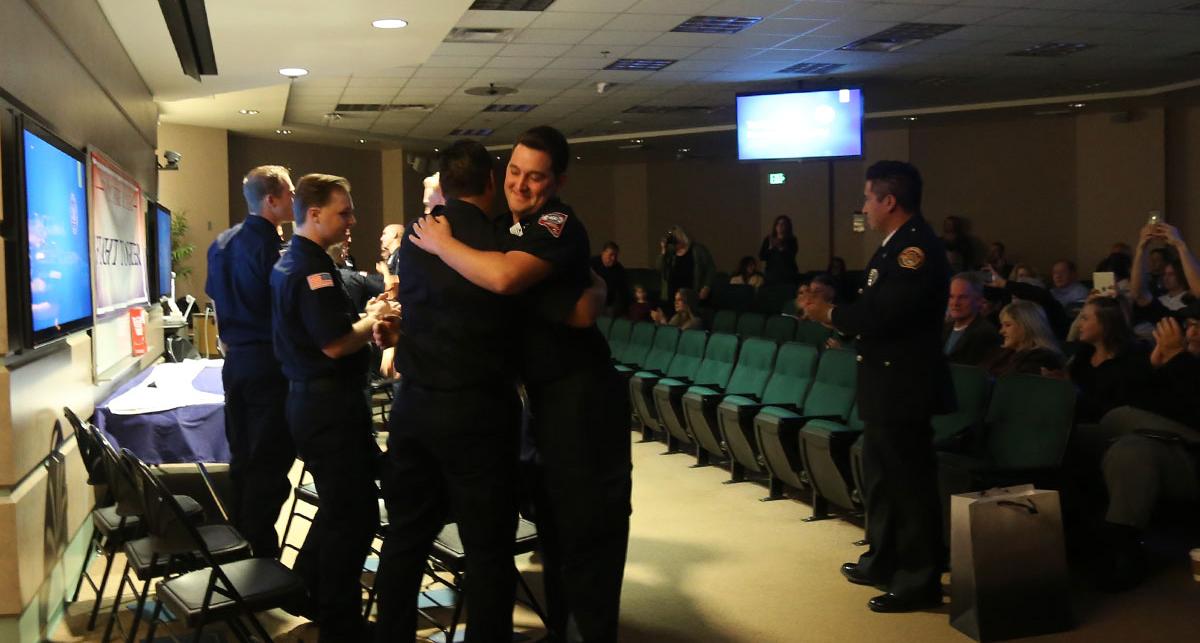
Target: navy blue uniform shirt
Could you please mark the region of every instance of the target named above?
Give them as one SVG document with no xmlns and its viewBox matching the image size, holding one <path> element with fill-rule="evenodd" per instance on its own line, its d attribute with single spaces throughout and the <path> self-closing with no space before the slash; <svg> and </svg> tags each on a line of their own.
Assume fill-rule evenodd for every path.
<svg viewBox="0 0 1200 643">
<path fill-rule="evenodd" d="M 321 348 L 350 332 L 359 315 L 344 289 L 339 272 L 332 260 L 319 245 L 304 237 L 297 235 L 292 238 L 289 249 L 274 266 L 270 279 L 274 326 L 274 349 L 286 377 L 294 382 L 333 378 L 351 388 L 364 385 L 369 361 L 369 351 L 365 346 L 357 352 L 335 360 L 325 355 Z"/>
<path fill-rule="evenodd" d="M 221 233 L 208 249 L 208 270 L 205 291 L 215 303 L 222 341 L 231 348 L 270 347 L 272 343 L 272 317 L 269 279 L 274 265 L 280 258 L 283 243 L 274 225 L 260 216 L 250 215 L 242 222 Z"/>
<path fill-rule="evenodd" d="M 552 264 L 552 273 L 520 296 L 521 318 L 521 343 L 520 364 L 522 379 L 534 383 L 555 380 L 579 369 L 593 368 L 608 364 L 610 354 L 605 340 L 594 325 L 583 330 L 565 325 L 565 320 L 584 290 L 591 285 L 589 262 L 590 256 L 589 240 L 585 227 L 569 206 L 554 198 L 537 212 L 522 218 L 519 223 L 501 233 L 506 251 L 522 251 Z M 519 234 L 512 233 L 519 226 Z"/>
<path fill-rule="evenodd" d="M 513 298 L 493 294 L 469 282 L 442 261 L 411 243 L 404 242 L 396 253 L 397 274 L 404 274 L 399 287 L 399 302 L 402 306 L 401 335 L 395 350 L 395 366 L 408 382 L 428 388 L 450 390 L 482 385 L 509 385 L 513 378 L 512 359 L 514 349 Z M 499 249 L 492 221 L 476 205 L 450 198 L 440 214 L 448 219 L 455 238 L 476 250 L 495 251 Z M 411 236 L 411 225 L 404 233 Z"/>
</svg>

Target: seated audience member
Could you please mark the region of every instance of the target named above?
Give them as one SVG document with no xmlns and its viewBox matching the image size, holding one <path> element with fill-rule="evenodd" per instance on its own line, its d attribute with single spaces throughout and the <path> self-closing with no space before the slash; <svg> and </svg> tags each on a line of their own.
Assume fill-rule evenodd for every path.
<svg viewBox="0 0 1200 643">
<path fill-rule="evenodd" d="M 943 334 L 944 352 L 950 362 L 977 366 L 989 359 L 1001 345 L 1001 338 L 997 330 L 981 313 L 984 304 L 983 287 L 975 273 L 963 272 L 955 276 L 950 282 L 948 312 Z"/>
<path fill-rule="evenodd" d="M 1065 309 L 1069 309 L 1086 301 L 1090 290 L 1078 281 L 1077 269 L 1074 263 L 1068 260 L 1059 260 L 1053 265 L 1051 274 L 1052 286 L 1050 293 Z"/>
<path fill-rule="evenodd" d="M 633 293 L 634 300 L 628 307 L 626 317 L 634 322 L 643 321 L 649 321 L 651 318 L 651 313 L 655 307 L 653 303 L 649 301 L 648 294 L 644 286 L 638 284 L 634 286 Z"/>
<path fill-rule="evenodd" d="M 1027 264 L 1021 263 L 1014 265 L 1007 279 L 1011 281 L 1026 283 L 1040 287 L 1045 289 L 1045 284 L 1032 267 Z"/>
<path fill-rule="evenodd" d="M 805 313 L 802 303 L 805 299 L 808 293 L 809 285 L 808 281 L 803 281 L 797 286 L 795 298 L 785 303 L 782 310 L 782 314 L 794 317 L 799 320 L 805 319 Z"/>
<path fill-rule="evenodd" d="M 1000 349 L 981 365 L 994 377 L 1010 374 L 1027 374 L 1042 375 L 1046 371 L 1057 371 L 1063 367 L 1064 361 L 1061 349 L 1047 322 L 1043 309 L 1035 303 L 1021 300 L 1014 300 L 1000 311 L 1000 334 L 1003 339 Z"/>
<path fill-rule="evenodd" d="M 1067 371 L 1078 392 L 1075 419 L 1082 423 L 1095 423 L 1112 408 L 1132 403 L 1141 395 L 1148 377 L 1148 363 L 1146 354 L 1137 343 L 1119 302 L 1113 297 L 1094 297 L 1084 306 L 1079 314 L 1078 333 L 1079 347 L 1068 364 Z"/>
<path fill-rule="evenodd" d="M 756 260 L 751 256 L 745 256 L 740 260 L 735 274 L 730 278 L 729 283 L 735 285 L 749 285 L 757 289 L 764 283 L 764 278 L 762 274 L 758 272 L 758 265 Z"/>
<path fill-rule="evenodd" d="M 822 273 L 813 276 L 808 285 L 808 294 L 818 297 L 827 302 L 831 303 L 838 299 L 838 289 L 836 283 L 830 275 Z"/>
<path fill-rule="evenodd" d="M 703 320 L 694 312 L 697 305 L 695 293 L 691 289 L 681 288 L 676 293 L 674 299 L 674 314 L 668 319 L 661 309 L 654 309 L 651 313 L 651 318 L 656 324 L 675 326 L 682 330 L 703 329 Z"/>
<path fill-rule="evenodd" d="M 661 275 L 660 295 L 672 301 L 675 292 L 681 288 L 687 288 L 698 294 L 699 300 L 704 301 L 708 299 L 716 269 L 711 253 L 704 245 L 693 241 L 681 226 L 675 224 L 660 241 L 660 254 L 657 265 Z"/>
<path fill-rule="evenodd" d="M 1100 430 L 1117 437 L 1104 455 L 1102 468 L 1108 499 L 1102 536 L 1106 550 L 1098 559 L 1098 584 L 1105 589 L 1116 592 L 1134 587 L 1145 577 L 1146 565 L 1141 536 L 1160 500 L 1194 503 L 1200 500 L 1200 460 L 1200 397 L 1196 393 L 1200 388 L 1200 305 L 1193 304 L 1159 321 L 1154 331 L 1155 345 L 1150 355 L 1150 383 L 1141 404 L 1113 409 L 1101 421 Z"/>
<path fill-rule="evenodd" d="M 619 247 L 614 241 L 609 241 L 604 246 L 600 254 L 591 258 L 590 263 L 591 269 L 605 281 L 607 289 L 605 308 L 605 314 L 618 317 L 624 315 L 629 305 L 629 285 L 626 270 L 619 261 Z"/>
<path fill-rule="evenodd" d="M 990 267 L 992 272 L 997 274 L 1006 276 L 1010 274 L 1012 270 L 1012 266 L 1005 256 L 1006 252 L 1005 245 L 1001 242 L 997 241 L 990 244 L 985 266 Z"/>
<path fill-rule="evenodd" d="M 771 232 L 763 241 L 760 248 L 759 259 L 764 263 L 765 281 L 768 284 L 794 283 L 797 279 L 798 273 L 796 258 L 798 251 L 798 243 L 793 231 L 791 219 L 784 214 L 775 219 Z"/>
<path fill-rule="evenodd" d="M 326 252 L 333 260 L 338 269 L 344 291 L 360 312 L 364 311 L 368 301 L 382 293 L 383 289 L 381 282 L 371 279 L 367 273 L 353 269 L 349 261 L 348 244 L 343 241 L 330 246 Z"/>
<path fill-rule="evenodd" d="M 1070 326 L 1070 320 L 1063 306 L 1039 283 L 1031 282 L 1029 276 L 1030 272 L 1022 272 L 1023 265 L 1019 265 L 1013 269 L 1013 274 L 1020 278 L 1005 278 L 988 266 L 984 266 L 984 271 L 990 274 L 991 278 L 989 285 L 992 289 L 1001 289 L 1012 298 L 1033 302 L 1041 307 L 1055 337 L 1061 339 L 1066 337 Z"/>
</svg>

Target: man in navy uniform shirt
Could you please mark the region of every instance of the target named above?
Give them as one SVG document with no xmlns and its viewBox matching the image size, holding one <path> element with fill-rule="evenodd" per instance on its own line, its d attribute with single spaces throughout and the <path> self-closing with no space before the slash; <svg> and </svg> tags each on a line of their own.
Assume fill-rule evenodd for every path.
<svg viewBox="0 0 1200 643">
<path fill-rule="evenodd" d="M 370 300 L 362 319 L 342 287 L 340 274 L 325 249 L 344 239 L 355 221 L 349 183 L 342 177 L 309 173 L 296 184 L 294 210 L 296 229 L 288 250 L 275 266 L 270 279 L 274 326 L 274 348 L 288 382 L 286 413 L 298 454 L 312 474 L 319 494 L 318 510 L 293 568 L 304 580 L 315 605 L 322 641 L 363 641 L 366 637 L 359 582 L 363 562 L 379 522 L 375 477 L 379 452 L 371 432 L 371 413 L 366 391 L 370 341 L 374 323 L 399 313 L 395 306 L 381 299 Z"/>
<path fill-rule="evenodd" d="M 530 399 L 534 439 L 541 461 L 535 493 L 537 524 L 543 553 L 550 629 L 557 641 L 616 641 L 620 598 L 629 527 L 631 477 L 628 388 L 611 366 L 607 344 L 594 325 L 578 329 L 564 322 L 592 280 L 588 264 L 590 255 L 587 233 L 578 216 L 555 196 L 565 181 L 570 148 L 560 131 L 542 125 L 519 136 L 506 169 L 505 197 L 512 214 L 505 252 L 482 252 L 454 238 L 446 217 L 422 217 L 408 242 L 436 255 L 471 282 L 497 294 L 522 293 L 518 343 L 520 372 Z M 604 306 L 602 297 L 593 305 L 597 311 Z"/>
<path fill-rule="evenodd" d="M 260 166 L 248 172 L 242 183 L 248 210 L 246 220 L 221 233 L 208 250 L 208 272 L 205 290 L 215 304 L 225 356 L 222 378 L 224 383 L 226 433 L 231 452 L 230 472 L 233 494 L 229 509 L 232 524 L 248 540 L 256 557 L 278 557 L 280 549 L 275 523 L 291 489 L 287 476 L 296 456 L 284 411 L 288 386 L 272 348 L 272 320 L 269 277 L 284 245 L 276 230 L 282 222 L 292 220 L 293 186 L 287 169 L 279 166 Z"/>
<path fill-rule="evenodd" d="M 955 402 L 948 364 L 942 352 L 941 331 L 947 305 L 950 268 L 942 242 L 921 215 L 922 180 L 915 166 L 900 161 L 880 161 L 867 169 L 863 209 L 870 227 L 888 235 L 870 261 L 865 285 L 855 303 L 836 306 L 811 296 L 803 304 L 808 317 L 854 337 L 858 364 L 857 406 L 864 425 L 864 480 L 870 549 L 855 563 L 845 563 L 841 571 L 852 583 L 887 586 L 887 593 L 869 600 L 868 607 L 876 612 L 903 612 L 942 605 L 940 580 L 944 551 L 931 416 L 954 410 Z"/>
</svg>

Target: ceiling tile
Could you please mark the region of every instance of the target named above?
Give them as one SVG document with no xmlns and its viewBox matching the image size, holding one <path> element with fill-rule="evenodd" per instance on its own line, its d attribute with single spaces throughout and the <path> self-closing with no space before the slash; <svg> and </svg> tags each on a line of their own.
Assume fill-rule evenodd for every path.
<svg viewBox="0 0 1200 643">
<path fill-rule="evenodd" d="M 710 47 L 699 51 L 689 56 L 688 60 L 708 60 L 729 61 L 740 60 L 752 57 L 758 54 L 760 50 L 754 49 L 734 49 L 728 48 Z"/>
<path fill-rule="evenodd" d="M 423 63 L 423 68 L 440 67 L 470 68 L 484 65 L 493 57 L 489 56 L 432 56 Z"/>
<path fill-rule="evenodd" d="M 668 15 L 646 14 L 623 14 L 614 19 L 603 28 L 607 30 L 622 30 L 667 32 L 692 17 L 692 14 L 672 14 Z"/>
<path fill-rule="evenodd" d="M 597 29 L 604 26 L 620 14 L 607 12 L 601 13 L 579 13 L 546 11 L 540 13 L 536 19 L 529 25 L 530 28 L 541 29 L 561 29 L 584 30 Z"/>
<path fill-rule="evenodd" d="M 836 49 L 852 41 L 853 40 L 843 37 L 827 37 L 812 35 L 805 35 L 787 41 L 782 45 L 773 49 L 780 50 L 818 50 L 822 51 Z"/>
<path fill-rule="evenodd" d="M 454 78 L 459 79 L 468 78 L 476 73 L 478 67 L 442 67 L 422 66 L 415 71 L 412 78 Z M 486 64 L 486 60 L 479 64 Z"/>
<path fill-rule="evenodd" d="M 407 79 L 401 78 L 393 78 L 361 77 L 355 76 L 351 78 L 347 87 L 353 89 L 353 88 L 388 87 L 397 89 L 405 83 Z"/>
<path fill-rule="evenodd" d="M 958 40 L 983 41 L 1002 38 L 1018 33 L 1020 29 L 1015 27 L 981 24 L 973 24 L 946 33 L 937 37 L 940 40 Z"/>
<path fill-rule="evenodd" d="M 688 71 L 711 72 L 723 70 L 729 64 L 727 58 L 708 60 L 702 59 L 691 58 L 679 61 L 670 66 L 670 70 L 681 71 Z"/>
<path fill-rule="evenodd" d="M 561 29 L 525 29 L 514 38 L 514 43 L 539 44 L 561 44 L 574 45 L 590 35 L 593 30 Z"/>
<path fill-rule="evenodd" d="M 869 36 L 889 28 L 896 26 L 896 22 L 877 22 L 846 20 L 831 21 L 830 23 L 806 35 L 821 37 L 839 37 L 845 39 L 846 43 Z"/>
<path fill-rule="evenodd" d="M 352 103 L 365 103 L 384 102 L 388 101 L 397 95 L 398 90 L 358 89 L 347 89 L 341 98 L 341 102 Z"/>
<path fill-rule="evenodd" d="M 598 64 L 596 60 L 592 58 L 587 58 L 567 57 L 566 56 L 555 59 L 547 65 L 547 69 L 579 69 L 596 70 L 602 68 L 604 64 Z"/>
<path fill-rule="evenodd" d="M 630 52 L 634 51 L 636 47 L 632 45 L 607 45 L 587 44 L 574 47 L 563 55 L 563 57 L 573 58 L 608 59 L 608 62 L 628 56 Z M 609 54 L 602 54 L 605 50 Z"/>
<path fill-rule="evenodd" d="M 725 16 L 764 17 L 778 12 L 795 4 L 795 0 L 722 0 L 706 10 L 706 15 Z"/>
<path fill-rule="evenodd" d="M 503 44 L 487 43 L 443 43 L 433 52 L 432 56 L 495 56 L 504 46 Z"/>
<path fill-rule="evenodd" d="M 701 50 L 697 47 L 675 47 L 653 46 L 646 46 L 635 49 L 626 56 L 630 58 L 670 60 L 680 60 Z"/>
<path fill-rule="evenodd" d="M 490 61 L 484 68 L 497 69 L 539 69 L 543 67 L 553 59 L 549 57 L 511 56 L 506 57 L 498 56 Z"/>
<path fill-rule="evenodd" d="M 455 26 L 461 27 L 482 28 L 523 28 L 529 26 L 537 16 L 539 12 L 521 11 L 467 10 Z"/>
<path fill-rule="evenodd" d="M 581 75 L 571 78 L 555 78 L 535 76 L 522 82 L 520 86 L 522 94 L 527 90 L 546 91 L 560 91 L 574 86 L 579 78 L 589 75 L 586 71 Z"/>
<path fill-rule="evenodd" d="M 711 15 L 704 13 L 706 9 L 716 4 L 716 0 L 641 0 L 628 9 L 627 13 L 660 14 L 674 14 Z"/>
<path fill-rule="evenodd" d="M 557 59 L 545 68 L 536 72 L 531 79 L 560 79 L 569 80 L 585 78 L 591 74 L 595 68 L 583 67 L 576 67 L 562 68 L 556 67 Z"/>
<path fill-rule="evenodd" d="M 726 38 L 714 44 L 715 47 L 724 48 L 753 48 L 758 49 L 775 47 L 784 44 L 796 36 L 786 35 L 744 32 L 727 36 Z"/>
<path fill-rule="evenodd" d="M 431 78 L 417 78 L 409 79 L 404 86 L 405 89 L 412 89 L 429 88 L 440 89 L 449 88 L 451 89 L 456 88 L 462 84 L 462 80 L 457 78 L 435 77 Z"/>
<path fill-rule="evenodd" d="M 1071 11 L 1031 9 L 1016 9 L 1004 12 L 981 22 L 985 24 L 990 24 L 1021 27 L 1042 26 L 1056 24 L 1060 24 L 1073 13 Z"/>
<path fill-rule="evenodd" d="M 836 1 L 812 1 L 810 2 L 799 2 L 795 6 L 781 11 L 771 17 L 776 18 L 802 18 L 825 19 L 841 19 L 867 12 L 869 8 L 863 5 Z"/>
<path fill-rule="evenodd" d="M 801 35 L 819 28 L 831 22 L 823 19 L 767 19 L 741 33 L 761 33 L 791 35 Z"/>
<path fill-rule="evenodd" d="M 548 12 L 594 12 L 598 6 L 596 0 L 556 0 L 545 10 Z M 624 11 L 635 4 L 638 0 L 604 0 L 603 4 L 603 8 L 609 11 L 618 12 Z"/>
<path fill-rule="evenodd" d="M 663 34 L 650 42 L 650 44 L 666 46 L 693 46 L 706 47 L 716 43 L 727 37 L 725 34 L 713 34 L 671 32 Z"/>
<path fill-rule="evenodd" d="M 551 57 L 562 55 L 571 49 L 570 45 L 560 44 L 509 44 L 497 55 L 501 57 L 512 56 L 528 56 Z"/>
<path fill-rule="evenodd" d="M 583 40 L 582 44 L 587 44 L 608 46 L 613 45 L 617 46 L 624 45 L 636 46 L 646 44 L 658 36 L 660 32 L 650 31 L 623 31 L 604 29 L 595 32 Z"/>
</svg>

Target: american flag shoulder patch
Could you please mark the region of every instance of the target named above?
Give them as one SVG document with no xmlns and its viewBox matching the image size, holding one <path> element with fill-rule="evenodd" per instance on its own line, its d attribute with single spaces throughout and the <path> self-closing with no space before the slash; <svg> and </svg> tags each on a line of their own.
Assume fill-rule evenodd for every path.
<svg viewBox="0 0 1200 643">
<path fill-rule="evenodd" d="M 311 291 L 327 287 L 331 287 L 335 285 L 330 273 L 322 272 L 324 273 L 318 273 L 307 276 L 307 283 Z"/>
</svg>

